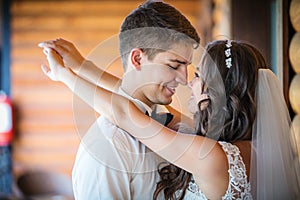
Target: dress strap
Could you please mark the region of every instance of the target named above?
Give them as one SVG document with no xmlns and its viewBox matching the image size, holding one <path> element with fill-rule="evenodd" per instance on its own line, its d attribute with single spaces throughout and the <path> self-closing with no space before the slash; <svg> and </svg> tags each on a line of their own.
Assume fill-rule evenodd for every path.
<svg viewBox="0 0 300 200">
<path fill-rule="evenodd" d="M 240 154 L 239 148 L 237 146 L 226 142 L 221 141 L 217 142 L 219 143 L 226 154 L 228 161 L 229 170 L 228 168 L 229 177 L 229 181 L 228 188 L 225 195 L 221 198 L 224 199 L 239 199 L 237 198 L 246 199 L 252 199 L 251 192 L 250 194 L 251 188 L 250 184 L 247 180 L 246 170 L 245 165 Z"/>
</svg>

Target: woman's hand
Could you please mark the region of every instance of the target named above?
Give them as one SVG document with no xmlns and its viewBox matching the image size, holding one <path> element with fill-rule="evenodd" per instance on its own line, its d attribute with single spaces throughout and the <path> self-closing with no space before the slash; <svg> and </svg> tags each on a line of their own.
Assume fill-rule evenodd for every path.
<svg viewBox="0 0 300 200">
<path fill-rule="evenodd" d="M 46 56 L 49 66 L 43 64 L 41 67 L 43 71 L 51 80 L 56 81 L 62 81 L 63 74 L 68 71 L 69 71 L 68 69 L 64 67 L 64 63 L 61 56 L 54 50 L 51 48 L 45 47 L 43 50 L 43 51 Z"/>
<path fill-rule="evenodd" d="M 81 65 L 85 60 L 85 59 L 80 53 L 77 49 L 74 44 L 68 41 L 61 38 L 58 38 L 58 39 L 46 41 L 39 43 L 38 46 L 42 48 L 50 48 L 54 50 L 62 57 L 62 61 L 64 62 L 64 66 L 69 68 L 75 72 L 76 74 L 79 70 Z"/>
</svg>

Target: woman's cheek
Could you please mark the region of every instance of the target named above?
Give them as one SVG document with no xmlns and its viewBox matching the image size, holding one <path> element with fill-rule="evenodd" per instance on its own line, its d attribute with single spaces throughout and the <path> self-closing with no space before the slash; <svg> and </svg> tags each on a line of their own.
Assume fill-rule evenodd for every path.
<svg viewBox="0 0 300 200">
<path fill-rule="evenodd" d="M 188 107 L 189 111 L 193 114 L 195 114 L 196 113 L 198 109 L 196 104 L 194 96 L 191 96 L 189 100 Z"/>
</svg>

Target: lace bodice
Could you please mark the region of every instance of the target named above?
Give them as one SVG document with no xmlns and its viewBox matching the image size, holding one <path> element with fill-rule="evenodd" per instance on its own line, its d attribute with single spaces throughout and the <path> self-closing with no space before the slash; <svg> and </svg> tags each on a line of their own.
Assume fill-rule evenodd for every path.
<svg viewBox="0 0 300 200">
<path fill-rule="evenodd" d="M 222 200 L 228 200 L 235 199 L 240 200 L 244 199 L 251 200 L 252 198 L 250 191 L 251 191 L 250 183 L 247 180 L 246 169 L 239 151 L 238 147 L 230 143 L 224 142 L 219 141 L 219 143 L 222 147 L 227 156 L 229 168 L 228 170 L 229 176 L 229 182 L 228 187 L 226 193 L 222 198 Z M 192 180 L 189 184 L 184 199 L 189 200 L 207 200 L 205 195 L 199 188 L 196 183 Z M 178 196 L 183 192 L 178 190 L 176 196 Z"/>
</svg>

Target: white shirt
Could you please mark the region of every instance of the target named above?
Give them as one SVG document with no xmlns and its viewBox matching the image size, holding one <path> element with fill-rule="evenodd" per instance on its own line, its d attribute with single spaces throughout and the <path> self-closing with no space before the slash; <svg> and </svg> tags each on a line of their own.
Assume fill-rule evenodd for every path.
<svg viewBox="0 0 300 200">
<path fill-rule="evenodd" d="M 160 180 L 157 170 L 158 164 L 164 161 L 164 160 L 151 151 L 143 144 L 123 130 L 117 127 L 105 118 L 101 116 L 96 121 L 90 128 L 85 136 L 83 137 L 77 153 L 74 167 L 72 173 L 72 178 L 74 194 L 76 200 L 123 199 L 143 199 L 141 200 L 153 199 L 153 194 L 156 187 L 156 183 Z M 151 113 L 148 107 L 138 100 L 134 99 L 134 101 L 141 110 Z M 122 90 L 119 94 L 129 97 Z M 159 199 L 163 199 L 162 193 Z"/>
</svg>

